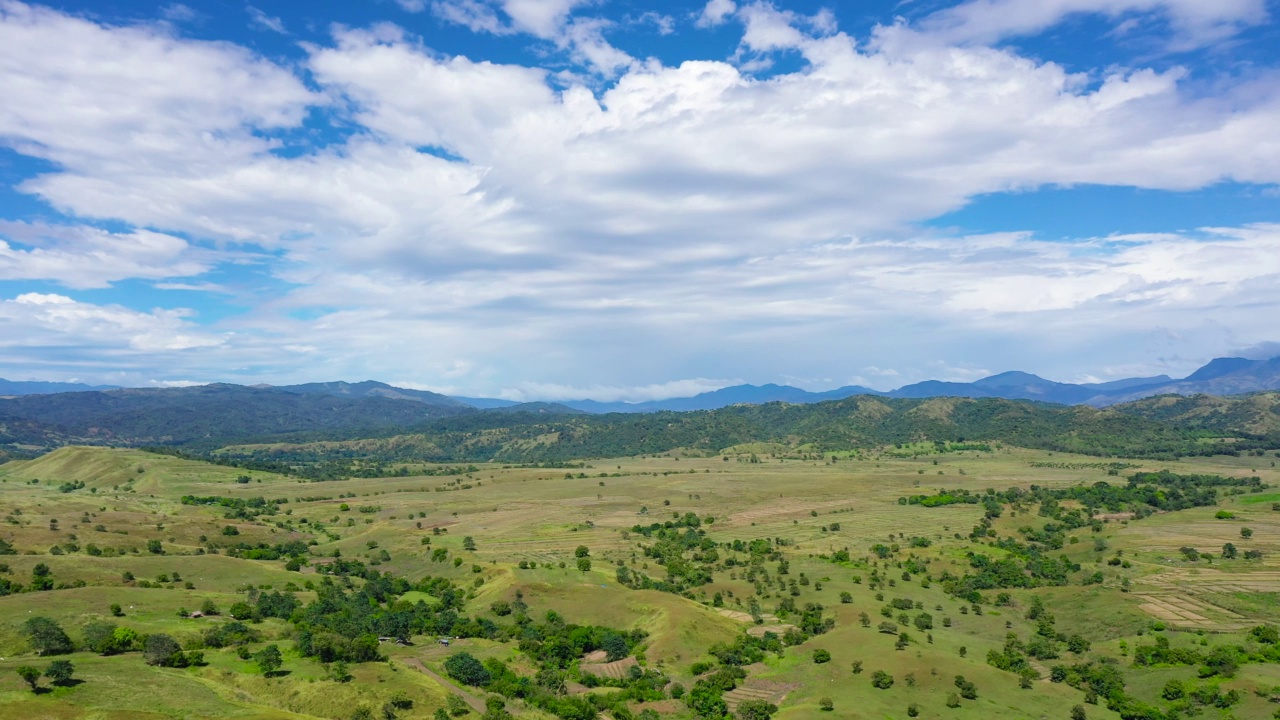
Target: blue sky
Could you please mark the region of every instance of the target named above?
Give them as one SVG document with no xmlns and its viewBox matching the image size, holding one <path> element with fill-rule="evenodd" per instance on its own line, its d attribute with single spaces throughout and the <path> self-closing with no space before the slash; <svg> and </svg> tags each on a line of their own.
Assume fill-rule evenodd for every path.
<svg viewBox="0 0 1280 720">
<path fill-rule="evenodd" d="M 918 0 L 902 2 L 645 2 L 617 0 L 387 0 L 368 2 L 0 2 L 0 357 L 0 377 L 137 385 L 373 379 L 454 393 L 528 399 L 654 399 L 743 382 L 786 382 L 815 390 L 853 383 L 885 389 L 928 378 L 964 380 L 1015 368 L 1070 382 L 1189 371 L 1216 355 L 1268 352 L 1280 331 L 1280 5 L 1263 0 Z"/>
</svg>

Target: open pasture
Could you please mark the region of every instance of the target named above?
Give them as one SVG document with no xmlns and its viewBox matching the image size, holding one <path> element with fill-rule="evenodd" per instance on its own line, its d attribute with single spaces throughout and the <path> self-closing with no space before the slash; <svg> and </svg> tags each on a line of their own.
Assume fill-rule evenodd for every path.
<svg viewBox="0 0 1280 720">
<path fill-rule="evenodd" d="M 817 604 L 832 627 L 747 667 L 748 677 L 723 696 L 731 710 L 752 699 L 776 703 L 778 718 L 900 718 L 912 704 L 924 718 L 1064 718 L 1086 693 L 1049 679 L 1052 665 L 1114 658 L 1138 692 L 1150 696 L 1146 675 L 1165 671 L 1131 668 L 1127 649 L 1152 641 L 1153 634 L 1234 640 L 1259 623 L 1275 621 L 1280 578 L 1280 517 L 1265 492 L 1221 497 L 1218 505 L 1132 518 L 1129 513 L 1099 514 L 1100 529 L 1078 528 L 1058 552 L 1082 568 L 1067 585 L 1029 589 L 983 590 L 981 607 L 947 593 L 941 578 L 969 573 L 971 552 L 1007 559 L 1009 551 L 969 538 L 985 512 L 981 503 L 928 507 L 903 498 L 934 493 L 1120 484 L 1137 470 L 1260 476 L 1265 484 L 1280 484 L 1271 465 L 1230 457 L 1164 463 L 1133 461 L 1116 475 L 1099 459 L 997 446 L 992 452 L 905 453 L 875 452 L 785 458 L 759 451 L 701 458 L 682 454 L 600 460 L 558 468 L 482 465 L 454 474 L 315 482 L 129 450 L 66 448 L 36 460 L 0 465 L 0 536 L 15 553 L 0 558 L 0 577 L 24 585 L 44 565 L 54 589 L 0 596 L 0 711 L 69 718 L 114 717 L 131 683 L 172 682 L 175 699 L 147 711 L 158 717 L 347 718 L 360 706 L 376 712 L 397 691 L 415 699 L 397 717 L 427 718 L 465 688 L 449 677 L 443 662 L 460 649 L 535 674 L 538 664 L 512 644 L 469 637 L 444 648 L 431 633 L 415 636 L 411 645 L 379 644 L 387 662 L 350 665 L 351 682 L 328 680 L 331 668 L 294 650 L 295 626 L 278 618 L 257 623 L 252 653 L 274 642 L 284 650 L 284 675 L 267 678 L 229 649 L 206 648 L 207 666 L 182 669 L 150 668 L 135 652 L 109 658 L 80 650 L 71 656 L 85 682 L 36 696 L 22 690 L 11 666 L 35 660 L 20 623 L 41 614 L 62 624 L 77 644 L 85 623 L 108 620 L 144 633 L 166 633 L 188 647 L 200 646 L 203 630 L 229 618 L 179 618 L 209 600 L 223 612 L 254 593 L 285 591 L 309 603 L 326 564 L 349 560 L 408 579 L 443 577 L 466 591 L 463 612 L 506 624 L 490 607 L 520 600 L 534 619 L 553 611 L 569 622 L 645 632 L 646 637 L 626 661 L 577 660 L 572 668 L 623 684 L 633 672 L 654 670 L 688 690 L 697 685 L 710 648 L 748 635 L 762 639 L 800 631 L 805 604 Z M 656 539 L 634 529 L 697 517 L 697 532 L 719 549 L 708 579 L 679 593 L 627 587 L 622 575 L 663 580 L 671 567 L 649 551 Z M 1030 663 L 1037 679 L 1025 690 L 1017 675 L 986 662 L 1012 632 L 1027 643 L 1037 631 L 1027 612 L 1037 598 L 1056 616 L 1059 633 L 1087 638 L 1094 649 Z M 1021 529 L 1045 523 L 1034 505 L 1007 509 L 990 523 L 998 537 L 1020 538 Z M 300 542 L 306 562 L 290 571 L 281 558 L 244 558 L 245 548 Z M 635 701 L 630 710 L 657 709 L 661 717 L 696 718 L 683 699 Z M 1220 687 L 1260 690 L 1271 666 L 1249 665 Z M 1232 707 L 1237 718 L 1263 717 L 1269 703 L 1250 691 Z M 977 698 L 948 707 L 958 674 L 977 685 Z M 512 699 L 507 708 L 519 717 L 555 717 L 526 702 Z M 742 548 L 763 538 L 774 553 L 762 563 Z M 1221 557 L 1225 543 L 1262 554 L 1254 559 Z M 414 589 L 404 600 L 436 605 L 438 596 Z M 1087 705 L 1088 718 L 1120 717 L 1102 704 Z M 227 502 L 184 504 L 183 496 L 222 498 Z M 893 678 L 889 688 L 872 686 L 877 670 Z M 910 610 L 882 612 L 894 599 L 910 603 Z M 1078 578 L 1096 570 L 1102 580 L 1082 586 Z M 1213 556 L 1190 562 L 1183 546 Z"/>
</svg>

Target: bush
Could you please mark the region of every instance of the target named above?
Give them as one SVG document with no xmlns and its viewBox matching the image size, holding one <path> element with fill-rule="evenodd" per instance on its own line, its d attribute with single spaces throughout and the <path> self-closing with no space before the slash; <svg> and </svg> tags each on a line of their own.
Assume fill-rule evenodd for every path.
<svg viewBox="0 0 1280 720">
<path fill-rule="evenodd" d="M 872 685 L 879 689 L 888 689 L 893 686 L 894 680 L 892 676 L 881 670 L 876 670 L 872 676 Z"/>
<path fill-rule="evenodd" d="M 764 700 L 754 699 L 743 700 L 738 706 L 737 711 L 738 717 L 742 720 L 768 720 L 778 710 L 776 706 Z"/>
<path fill-rule="evenodd" d="M 18 666 L 16 671 L 20 678 L 29 685 L 33 693 L 38 691 L 38 681 L 41 676 L 41 672 L 36 668 L 28 666 Z"/>
<path fill-rule="evenodd" d="M 444 664 L 447 674 L 453 679 L 467 685 L 480 687 L 488 684 L 492 679 L 489 672 L 480 661 L 468 653 L 460 652 L 449 657 Z"/>
<path fill-rule="evenodd" d="M 278 647 L 274 644 L 270 644 L 252 656 L 254 661 L 264 675 L 270 675 L 279 669 L 282 665 L 283 659 Z"/>
<path fill-rule="evenodd" d="M 44 673 L 55 685 L 64 685 L 70 683 L 73 677 L 74 671 L 74 666 L 69 660 L 54 660 L 49 666 Z"/>
<path fill-rule="evenodd" d="M 829 651 L 822 649 L 815 649 L 812 654 L 812 659 L 815 664 L 823 664 L 828 662 L 832 659 Z"/>
</svg>

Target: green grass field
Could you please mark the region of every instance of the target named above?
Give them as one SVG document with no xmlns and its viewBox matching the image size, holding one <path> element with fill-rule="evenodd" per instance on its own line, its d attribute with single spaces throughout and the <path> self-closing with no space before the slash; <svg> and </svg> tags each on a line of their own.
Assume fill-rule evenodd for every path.
<svg viewBox="0 0 1280 720">
<path fill-rule="evenodd" d="M 783 600 L 821 604 L 835 626 L 749 668 L 734 698 L 765 697 L 778 704 L 777 718 L 906 718 L 913 703 L 921 718 L 1069 718 L 1072 706 L 1083 704 L 1089 718 L 1119 718 L 1103 704 L 1086 704 L 1083 691 L 1048 679 L 1052 664 L 1115 660 L 1124 673 L 1131 695 L 1155 706 L 1168 679 L 1196 680 L 1195 666 L 1133 668 L 1130 650 L 1163 635 L 1178 643 L 1244 642 L 1247 629 L 1280 617 L 1280 512 L 1271 510 L 1276 491 L 1222 497 L 1217 505 L 1136 518 L 1108 517 L 1097 533 L 1080 527 L 1058 552 L 1083 568 L 1066 586 L 1008 590 L 1009 603 L 996 606 L 996 590 L 985 590 L 981 616 L 944 590 L 940 577 L 969 570 L 969 553 L 1008 554 L 968 539 L 983 505 L 899 505 L 899 497 L 935 492 L 1120 483 L 1137 469 L 1261 477 L 1265 484 L 1280 485 L 1280 473 L 1262 458 L 1200 458 L 1175 462 L 1138 462 L 1114 477 L 1098 459 L 1018 449 L 931 453 L 928 446 L 803 460 L 774 457 L 764 445 L 710 458 L 663 456 L 587 461 L 587 467 L 555 469 L 482 465 L 467 475 L 312 482 L 129 450 L 68 447 L 37 459 L 0 465 L 0 536 L 15 554 L 0 556 L 0 578 L 26 585 L 39 564 L 48 568 L 55 589 L 0 596 L 0 718 L 349 718 L 363 707 L 375 714 L 398 692 L 413 701 L 397 718 L 430 718 L 459 687 L 418 668 L 444 676 L 443 661 L 460 648 L 537 671 L 515 644 L 465 638 L 446 648 L 425 634 L 406 647 L 383 643 L 384 661 L 352 665 L 350 682 L 328 680 L 325 666 L 293 650 L 294 625 L 280 619 L 265 620 L 251 652 L 273 642 L 285 651 L 283 674 L 267 678 L 229 649 L 205 649 L 207 666 L 182 669 L 150 667 L 136 651 L 104 658 L 83 649 L 70 655 L 81 683 L 33 695 L 14 671 L 21 664 L 43 667 L 20 629 L 29 616 L 51 617 L 79 644 L 85 623 L 106 619 L 144 634 L 162 632 L 195 649 L 204 628 L 227 618 L 179 618 L 210 600 L 223 612 L 255 590 L 291 591 L 304 604 L 314 598 L 315 566 L 339 555 L 409 579 L 444 577 L 467 589 L 466 612 L 504 623 L 488 607 L 521 596 L 534 616 L 553 610 L 570 622 L 646 631 L 640 660 L 690 689 L 697 680 L 692 668 L 715 643 L 730 643 L 757 625 L 749 616 L 752 602 L 771 618 Z M 705 536 L 716 543 L 777 539 L 790 572 L 773 575 L 760 594 L 742 565 L 727 565 L 724 558 L 747 556 L 722 549 L 708 582 L 682 594 L 627 588 L 616 579 L 618 567 L 660 579 L 667 570 L 642 550 L 653 543 L 630 528 L 692 514 L 701 518 Z M 1041 677 L 1022 689 L 1017 676 L 987 664 L 987 652 L 1003 648 L 1008 633 L 1031 639 L 1038 625 L 1026 615 L 1036 597 L 1056 616 L 1058 632 L 1088 639 L 1090 651 L 1032 663 Z M 1280 665 L 1251 663 L 1212 684 L 1241 694 L 1230 708 L 1201 708 L 1202 717 L 1269 718 L 1278 705 L 1268 701 L 1280 684 Z M 907 627 L 913 641 L 895 650 L 896 635 L 879 632 L 880 608 L 891 598 L 908 598 L 935 620 L 929 632 Z M 306 544 L 310 565 L 290 572 L 282 560 L 231 558 L 233 543 L 273 545 L 293 540 Z M 281 501 L 275 513 L 229 519 L 221 506 L 182 504 L 185 495 Z M 1033 506 L 1006 511 L 992 525 L 1002 538 L 1044 521 Z M 881 562 L 870 551 L 874 544 L 904 543 L 908 536 L 929 539 L 928 547 L 907 548 Z M 695 718 L 683 701 L 634 703 L 669 718 Z M 947 708 L 957 674 L 975 683 L 978 697 Z M 1261 559 L 1222 558 L 1225 543 L 1261 553 Z M 521 717 L 554 717 L 514 700 L 507 709 Z M 912 556 L 929 571 L 903 577 L 902 562 Z M 576 568 L 575 547 L 589 547 L 590 571 Z M 872 687 L 876 670 L 893 675 L 892 688 Z M 434 604 L 440 599 L 414 590 L 404 600 Z M 1077 578 L 1097 570 L 1102 582 L 1082 586 Z M 1184 546 L 1213 556 L 1189 562 Z M 817 648 L 830 652 L 830 662 L 812 662 Z M 872 589 L 873 570 L 892 584 Z M 849 562 L 822 559 L 847 548 Z M 788 592 L 778 582 L 804 578 Z"/>
</svg>

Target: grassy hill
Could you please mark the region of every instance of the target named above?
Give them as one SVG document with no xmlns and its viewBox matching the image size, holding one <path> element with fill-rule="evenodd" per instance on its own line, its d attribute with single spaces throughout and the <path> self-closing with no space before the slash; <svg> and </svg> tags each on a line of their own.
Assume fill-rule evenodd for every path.
<svg viewBox="0 0 1280 720">
<path fill-rule="evenodd" d="M 1269 718 L 1280 695 L 1280 655 L 1251 631 L 1275 620 L 1280 577 L 1280 470 L 1254 455 L 1106 462 L 1080 455 L 977 443 L 919 443 L 823 457 L 790 442 L 744 444 L 727 457 L 620 457 L 588 461 L 567 477 L 565 469 L 478 462 L 458 474 L 419 464 L 410 474 L 313 482 L 131 449 L 68 446 L 35 459 L 0 465 L 4 506 L 0 554 L 0 717 L 79 720 L 209 718 L 318 720 L 459 718 L 725 720 L 754 698 L 776 705 L 773 720 L 845 717 L 981 720 L 1067 719 L 1078 704 L 1091 720 L 1187 717 Z M 974 411 L 962 401 L 856 405 L 856 422 L 952 423 Z M 1200 504 L 1148 512 L 1165 494 L 1123 494 L 1131 478 L 1170 468 L 1183 489 L 1218 489 Z M 605 662 L 582 647 L 588 626 L 630 638 L 621 660 Z M 315 649 L 316 636 L 367 639 L 377 655 L 339 661 Z M 25 625 L 38 616 L 64 628 L 71 644 L 44 656 Z M 148 665 L 145 636 L 172 636 L 192 663 Z M 14 672 L 23 665 L 43 670 L 57 659 L 73 662 L 76 683 L 39 678 L 35 693 Z M 492 680 L 477 688 L 450 675 L 449 660 L 464 652 L 487 664 Z M 91 646 L 92 629 L 106 623 L 136 635 L 131 644 L 103 651 Z M 977 594 L 957 591 L 956 579 L 1004 563 Z M 984 500 L 927 506 L 906 499 L 942 492 Z M 1163 643 L 1187 661 L 1139 663 Z M 275 645 L 283 666 L 266 672 L 255 658 Z M 1200 659 L 1234 653 L 1238 666 L 1206 666 Z M 485 713 L 484 698 L 502 695 L 506 709 Z M 1183 699 L 1169 699 L 1170 680 L 1184 688 Z M 280 612 L 278 602 L 291 598 L 299 612 Z M 190 611 L 212 606 L 219 614 L 194 617 Z M 962 698 L 957 675 L 974 686 Z M 1061 576 L 1027 574 L 1062 567 Z"/>
<path fill-rule="evenodd" d="M 1208 395 L 1183 396 L 1177 395 L 1165 395 L 1143 399 L 1114 407 L 1119 412 L 1188 428 L 1228 433 L 1241 432 L 1263 437 L 1280 438 L 1280 393 L 1268 392 L 1250 395 L 1224 397 Z"/>
</svg>

